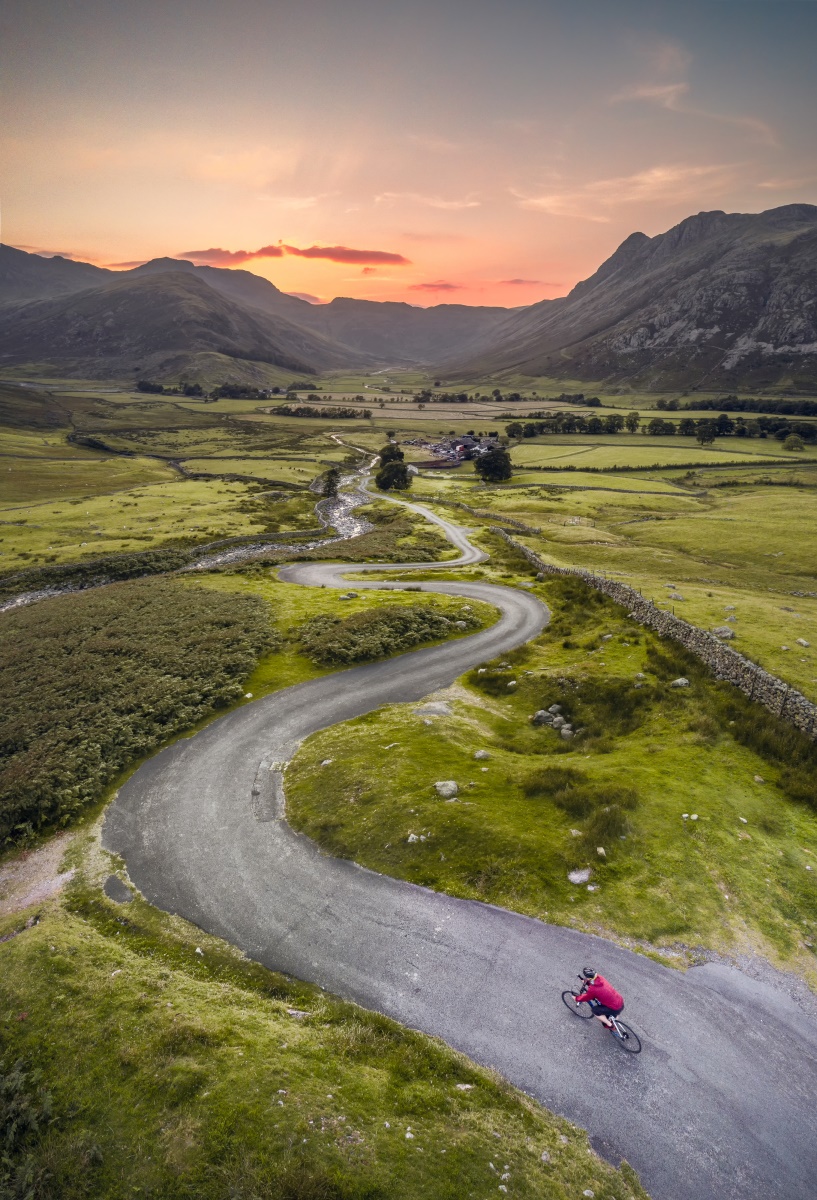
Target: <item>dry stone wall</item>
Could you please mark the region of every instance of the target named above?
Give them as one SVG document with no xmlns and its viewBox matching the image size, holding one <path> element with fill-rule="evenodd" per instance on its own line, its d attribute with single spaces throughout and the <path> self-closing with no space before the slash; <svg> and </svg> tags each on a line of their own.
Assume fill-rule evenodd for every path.
<svg viewBox="0 0 817 1200">
<path fill-rule="evenodd" d="M 542 575 L 561 575 L 576 576 L 624 607 L 632 618 L 664 637 L 672 638 L 694 654 L 712 670 L 717 678 L 731 682 L 749 697 L 814 739 L 817 735 L 817 706 L 796 690 L 722 642 L 713 634 L 689 623 L 671 613 L 660 610 L 635 589 L 621 582 L 583 569 L 559 567 L 548 563 L 501 528 L 492 526 L 492 531 L 520 553 Z"/>
</svg>

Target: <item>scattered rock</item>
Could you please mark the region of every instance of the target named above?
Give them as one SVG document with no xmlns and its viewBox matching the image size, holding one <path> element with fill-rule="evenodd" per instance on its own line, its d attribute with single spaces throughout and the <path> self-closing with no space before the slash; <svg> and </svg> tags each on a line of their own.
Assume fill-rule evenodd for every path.
<svg viewBox="0 0 817 1200">
<path fill-rule="evenodd" d="M 444 701 L 438 701 L 436 702 L 429 702 L 424 704 L 413 710 L 415 714 L 426 716 L 445 716 L 452 715 L 452 710 L 449 704 Z"/>
<path fill-rule="evenodd" d="M 765 781 L 764 777 L 760 777 L 762 776 L 756 774 L 755 776 L 754 774 L 754 781 L 757 783 L 764 783 Z"/>
<path fill-rule="evenodd" d="M 134 898 L 132 892 L 122 880 L 115 875 L 109 875 L 105 881 L 103 886 L 103 890 L 106 896 L 115 902 L 121 904 L 131 902 Z"/>
<path fill-rule="evenodd" d="M 684 688 L 690 686 L 689 681 L 686 677 L 680 677 L 671 682 L 670 687 L 675 688 Z"/>
<path fill-rule="evenodd" d="M 474 1085 L 462 1083 L 455 1085 L 457 1090 L 466 1091 L 473 1090 Z"/>
<path fill-rule="evenodd" d="M 253 698 L 253 693 L 249 692 L 244 694 L 244 698 L 249 699 Z"/>
<path fill-rule="evenodd" d="M 487 760 L 491 758 L 490 753 L 486 750 L 482 749 L 474 752 L 474 758 L 477 760 Z"/>
<path fill-rule="evenodd" d="M 562 711 L 562 706 L 558 704 L 554 704 L 549 707 L 547 711 L 554 715 L 560 714 Z"/>
<path fill-rule="evenodd" d="M 668 599 L 675 601 L 684 601 L 684 597 L 680 594 L 675 592 L 670 592 Z"/>
<path fill-rule="evenodd" d="M 803 638 L 797 638 L 795 643 L 802 647 L 807 648 L 810 646 L 810 642 Z"/>
<path fill-rule="evenodd" d="M 723 640 L 729 640 L 735 637 L 735 631 L 727 626 L 721 626 L 713 628 L 713 633 L 719 638 Z"/>
<path fill-rule="evenodd" d="M 412 833 L 407 836 L 407 842 L 411 844 L 419 841 L 418 835 Z"/>
<path fill-rule="evenodd" d="M 566 740 L 573 738 L 574 732 L 570 726 L 565 725 L 561 728 L 560 733 L 561 737 Z"/>
<path fill-rule="evenodd" d="M 786 645 L 781 645 L 781 650 L 784 651 L 789 651 L 790 647 Z"/>
<path fill-rule="evenodd" d="M 486 673 L 487 668 L 478 668 L 477 674 L 478 673 L 479 674 Z"/>
<path fill-rule="evenodd" d="M 289 1008 L 286 1010 L 287 1014 L 296 1019 L 303 1019 L 309 1017 L 311 1014 L 307 1011 Z"/>
<path fill-rule="evenodd" d="M 532 722 L 535 726 L 552 725 L 553 723 L 553 715 L 546 710 L 539 710 L 533 715 Z"/>
<path fill-rule="evenodd" d="M 638 681 L 640 682 L 635 682 L 633 686 L 636 689 L 642 688 L 644 686 L 643 682 Z"/>
<path fill-rule="evenodd" d="M 516 687 L 517 685 L 517 680 L 508 681 L 507 688 L 511 689 Z"/>
<path fill-rule="evenodd" d="M 551 723 L 553 728 L 560 729 L 567 724 L 566 719 L 560 715 L 555 715 Z"/>
<path fill-rule="evenodd" d="M 601 847 L 597 847 L 597 854 L 599 857 L 606 858 L 606 852 L 605 848 L 600 846 Z"/>
<path fill-rule="evenodd" d="M 450 799 L 455 798 L 458 794 L 458 784 L 452 780 L 446 781 L 437 781 L 434 786 L 438 795 L 444 799 Z"/>
<path fill-rule="evenodd" d="M 576 837 L 580 837 L 581 835 L 581 831 L 577 829 L 571 829 L 570 832 L 571 836 Z"/>
<path fill-rule="evenodd" d="M 737 608 L 736 607 L 735 605 L 728 605 L 724 606 L 725 610 L 726 611 L 733 611 Z"/>
<path fill-rule="evenodd" d="M 326 759 L 322 761 L 320 765 L 323 767 L 325 767 L 332 764 L 334 760 L 332 759 Z"/>
<path fill-rule="evenodd" d="M 543 1151 L 540 1156 L 540 1161 L 544 1163 L 550 1162 L 550 1155 L 547 1151 Z"/>
<path fill-rule="evenodd" d="M 602 642 L 606 642 L 612 639 L 613 635 L 608 633 L 608 634 L 603 635 L 601 636 L 601 640 Z"/>
<path fill-rule="evenodd" d="M 748 824 L 748 820 L 747 819 L 743 817 L 739 817 L 738 819 L 744 824 Z"/>
<path fill-rule="evenodd" d="M 568 872 L 568 881 L 574 884 L 586 884 L 589 880 L 591 876 L 591 870 L 588 868 L 583 868 Z"/>
<path fill-rule="evenodd" d="M 453 622 L 455 628 L 462 630 L 468 629 L 468 623 L 463 620 L 457 620 Z"/>
<path fill-rule="evenodd" d="M 682 814 L 682 820 L 686 820 L 689 818 L 689 814 L 687 813 Z"/>
<path fill-rule="evenodd" d="M 472 607 L 470 605 L 466 605 L 462 607 L 461 611 L 465 613 L 469 613 L 472 611 Z"/>
<path fill-rule="evenodd" d="M 637 672 L 635 675 L 635 679 L 638 680 L 642 680 L 646 679 L 646 675 L 642 672 Z"/>
<path fill-rule="evenodd" d="M 697 821 L 698 819 L 698 814 L 690 814 L 690 818 L 688 818 L 692 821 Z"/>
</svg>

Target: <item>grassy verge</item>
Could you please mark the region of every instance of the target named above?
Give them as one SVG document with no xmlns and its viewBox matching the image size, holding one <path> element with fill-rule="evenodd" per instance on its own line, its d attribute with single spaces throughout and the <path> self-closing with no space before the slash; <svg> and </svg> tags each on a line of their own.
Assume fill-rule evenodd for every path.
<svg viewBox="0 0 817 1200">
<path fill-rule="evenodd" d="M 26 913 L 0 921 L 0 938 L 24 930 L 0 946 L 0 1105 L 5 1151 L 0 1168 L 1 1194 L 43 1200 L 122 1200 L 125 1196 L 249 1200 L 268 1195 L 288 1200 L 454 1199 L 495 1195 L 501 1181 L 508 1194 L 562 1200 L 590 1189 L 603 1200 L 645 1200 L 646 1195 L 626 1163 L 617 1171 L 594 1155 L 584 1134 L 438 1042 L 249 963 L 224 944 L 136 899 L 128 905 L 111 904 L 98 887 L 76 883 L 61 907 L 53 903 L 38 913 L 39 923 L 23 930 Z"/>
<path fill-rule="evenodd" d="M 555 613 L 545 635 L 498 663 L 483 664 L 451 691 L 453 714 L 427 724 L 407 706 L 395 705 L 308 739 L 287 773 L 288 818 L 330 852 L 432 888 L 491 902 L 552 921 L 669 948 L 756 949 L 796 966 L 817 983 L 813 948 L 817 939 L 817 756 L 814 747 L 709 675 L 696 660 L 626 620 L 623 611 L 575 580 L 553 580 L 536 588 Z M 556 702 L 583 734 L 571 740 L 530 722 L 529 715 Z M 434 782 L 452 779 L 460 785 L 456 803 L 437 798 Z M 589 869 L 589 881 L 573 885 L 567 873 Z M 671 688 L 671 680 L 683 675 L 691 681 L 688 688 Z M 320 764 L 334 759 L 331 788 Z"/>
</svg>

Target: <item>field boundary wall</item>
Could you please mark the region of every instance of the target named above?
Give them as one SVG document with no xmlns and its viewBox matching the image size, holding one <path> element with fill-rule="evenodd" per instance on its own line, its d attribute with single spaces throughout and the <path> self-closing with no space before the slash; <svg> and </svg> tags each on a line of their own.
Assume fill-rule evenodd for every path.
<svg viewBox="0 0 817 1200">
<path fill-rule="evenodd" d="M 492 527 L 491 531 L 516 550 L 542 575 L 575 576 L 627 609 L 629 616 L 664 637 L 672 638 L 691 652 L 713 671 L 717 679 L 729 681 L 751 699 L 814 739 L 817 734 L 817 706 L 798 691 L 722 642 L 717 636 L 657 607 L 629 585 L 581 568 L 560 567 L 546 562 L 530 549 L 499 527 Z"/>
</svg>

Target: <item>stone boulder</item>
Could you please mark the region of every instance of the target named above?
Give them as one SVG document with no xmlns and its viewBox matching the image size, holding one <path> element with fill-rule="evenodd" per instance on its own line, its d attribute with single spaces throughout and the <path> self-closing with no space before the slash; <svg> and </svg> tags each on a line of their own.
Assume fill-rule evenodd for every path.
<svg viewBox="0 0 817 1200">
<path fill-rule="evenodd" d="M 437 781 L 434 786 L 438 795 L 442 798 L 448 800 L 456 798 L 458 794 L 458 784 L 452 780 L 446 781 Z"/>
<path fill-rule="evenodd" d="M 533 726 L 552 726 L 554 718 L 547 710 L 539 710 L 534 715 L 532 719 Z"/>
<path fill-rule="evenodd" d="M 487 750 L 481 749 L 474 752 L 474 759 L 479 760 L 487 760 L 491 758 L 490 754 Z"/>
<path fill-rule="evenodd" d="M 585 884 L 591 879 L 591 870 L 588 868 L 583 868 L 568 872 L 568 880 L 574 884 Z"/>
<path fill-rule="evenodd" d="M 680 677 L 670 682 L 670 687 L 675 688 L 684 688 L 690 686 L 689 680 L 685 677 Z"/>
<path fill-rule="evenodd" d="M 735 637 L 735 631 L 728 626 L 724 625 L 724 626 L 715 627 L 712 632 L 719 638 L 723 640 L 729 640 Z"/>
</svg>

